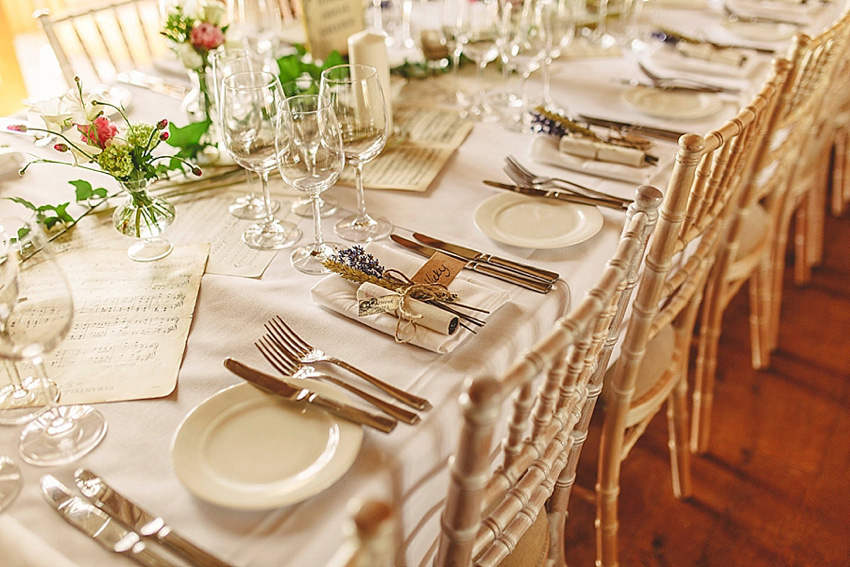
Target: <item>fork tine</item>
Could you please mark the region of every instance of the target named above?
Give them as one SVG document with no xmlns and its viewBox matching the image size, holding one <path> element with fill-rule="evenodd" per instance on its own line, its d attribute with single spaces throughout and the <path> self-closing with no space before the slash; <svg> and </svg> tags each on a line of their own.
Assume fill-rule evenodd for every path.
<svg viewBox="0 0 850 567">
<path fill-rule="evenodd" d="M 274 354 L 262 341 L 254 342 L 255 345 L 264 357 L 276 370 L 282 374 L 287 375 L 292 373 L 288 371 L 287 372 L 287 368 L 280 365 L 277 358 Z"/>
<path fill-rule="evenodd" d="M 304 366 L 297 354 L 293 352 L 289 347 L 270 335 L 264 336 L 266 347 L 274 353 L 279 358 L 286 362 L 286 366 L 288 366 L 294 370 L 297 370 Z"/>
<path fill-rule="evenodd" d="M 277 328 L 284 334 L 290 338 L 293 343 L 301 348 L 298 350 L 310 351 L 313 347 L 305 341 L 292 330 L 292 328 L 287 325 L 280 316 L 275 316 L 270 322 L 273 324 L 277 324 Z"/>
<path fill-rule="evenodd" d="M 267 337 L 262 337 L 259 342 L 262 346 L 277 362 L 279 366 L 281 366 L 286 374 L 291 374 L 298 370 L 302 366 L 300 362 L 292 357 L 289 353 L 279 347 L 279 345 L 273 340 Z"/>
<path fill-rule="evenodd" d="M 298 359 L 308 354 L 310 349 L 300 346 L 298 342 L 293 339 L 287 332 L 274 321 L 272 320 L 264 325 L 270 336 L 275 339 L 277 343 L 284 347 L 289 351 L 295 354 Z"/>
</svg>

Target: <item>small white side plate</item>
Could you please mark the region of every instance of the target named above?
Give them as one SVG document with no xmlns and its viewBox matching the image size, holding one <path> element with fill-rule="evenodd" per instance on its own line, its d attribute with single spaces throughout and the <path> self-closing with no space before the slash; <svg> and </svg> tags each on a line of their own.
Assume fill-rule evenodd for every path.
<svg viewBox="0 0 850 567">
<path fill-rule="evenodd" d="M 721 110 L 723 102 L 715 93 L 692 92 L 677 90 L 665 90 L 639 86 L 628 89 L 622 93 L 622 98 L 625 104 L 649 116 L 672 119 L 694 119 L 707 117 Z"/>
<path fill-rule="evenodd" d="M 265 510 L 293 504 L 316 494 L 332 485 L 350 468 L 359 452 L 363 436 L 362 427 L 309 405 L 292 403 L 243 383 L 222 390 L 199 405 L 185 418 L 174 435 L 171 450 L 174 470 L 181 482 L 197 497 L 217 505 L 242 510 Z M 309 387 L 321 395 L 340 397 L 331 387 L 309 380 Z"/>
<path fill-rule="evenodd" d="M 512 193 L 500 193 L 482 202 L 477 208 L 474 214 L 474 222 L 483 233 L 494 240 L 507 244 L 526 248 L 549 249 L 570 246 L 588 240 L 601 229 L 604 221 L 602 215 L 596 207 Z"/>
</svg>

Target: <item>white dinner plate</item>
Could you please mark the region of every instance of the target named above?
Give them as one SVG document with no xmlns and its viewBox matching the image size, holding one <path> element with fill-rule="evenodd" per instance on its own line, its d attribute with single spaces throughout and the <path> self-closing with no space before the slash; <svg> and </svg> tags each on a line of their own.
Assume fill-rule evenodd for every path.
<svg viewBox="0 0 850 567">
<path fill-rule="evenodd" d="M 672 119 L 694 119 L 707 117 L 721 110 L 723 102 L 715 93 L 692 92 L 679 90 L 665 90 L 639 86 L 628 89 L 622 93 L 622 98 L 625 103 L 635 109 L 650 116 Z"/>
<path fill-rule="evenodd" d="M 184 419 L 174 436 L 171 447 L 173 466 L 179 480 L 197 497 L 217 505 L 242 510 L 265 510 L 293 504 L 316 494 L 332 485 L 350 468 L 359 452 L 363 436 L 362 427 L 306 404 L 295 404 L 261 391 L 250 384 L 244 383 L 222 390 L 199 405 Z M 341 395 L 325 385 L 310 380 L 310 389 L 329 397 Z"/>
<path fill-rule="evenodd" d="M 528 248 L 547 249 L 564 247 L 580 243 L 590 238 L 600 230 L 603 224 L 603 218 L 597 207 L 511 193 L 501 193 L 489 198 L 479 205 L 474 214 L 474 223 L 486 235 L 496 241 L 516 246 Z"/>
<path fill-rule="evenodd" d="M 764 22 L 748 22 L 744 21 L 730 22 L 723 22 L 724 27 L 725 27 L 738 37 L 749 40 L 771 42 L 784 40 L 790 38 L 800 29 L 792 24 Z"/>
</svg>

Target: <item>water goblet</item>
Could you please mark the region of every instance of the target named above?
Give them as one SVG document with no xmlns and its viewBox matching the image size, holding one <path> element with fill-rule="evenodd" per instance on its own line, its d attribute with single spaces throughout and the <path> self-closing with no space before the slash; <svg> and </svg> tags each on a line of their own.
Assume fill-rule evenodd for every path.
<svg viewBox="0 0 850 567">
<path fill-rule="evenodd" d="M 283 28 L 283 21 L 278 0 L 234 0 L 227 2 L 228 18 L 231 27 L 228 32 L 229 39 L 240 41 L 245 48 L 265 58 L 275 59 Z"/>
<path fill-rule="evenodd" d="M 43 357 L 57 347 L 70 330 L 73 318 L 73 303 L 71 291 L 60 265 L 52 254 L 42 226 L 34 218 L 26 220 L 5 219 L 4 226 L 20 226 L 14 240 L 10 239 L 0 255 L 0 358 L 15 361 L 28 361 L 34 369 L 37 378 L 48 380 Z M 49 409 L 27 424 L 20 435 L 19 452 L 24 461 L 37 466 L 61 465 L 76 460 L 94 449 L 105 436 L 107 425 L 102 415 L 88 405 L 58 406 L 52 396 L 47 396 Z"/>
<path fill-rule="evenodd" d="M 270 65 L 277 66 L 276 62 L 265 60 L 255 53 L 247 49 L 238 48 L 236 49 L 224 49 L 213 52 L 211 56 L 211 63 L 214 92 L 215 109 L 219 109 L 215 118 L 217 123 L 221 123 L 221 87 L 225 76 L 238 72 L 257 71 L 275 71 Z M 257 195 L 253 190 L 252 174 L 246 169 L 246 177 L 248 181 L 249 192 L 236 198 L 228 208 L 230 214 L 241 219 L 257 220 L 266 217 L 262 195 Z M 272 213 L 276 212 L 280 205 L 272 199 Z"/>
<path fill-rule="evenodd" d="M 270 192 L 268 185 L 268 175 L 277 165 L 277 139 L 283 96 L 282 88 L 275 74 L 259 71 L 249 71 L 231 74 L 224 78 L 222 85 L 222 137 L 225 147 L 236 163 L 260 176 L 266 213 L 265 217 L 245 230 L 241 238 L 249 247 L 262 250 L 274 250 L 291 246 L 301 238 L 301 231 L 292 223 L 277 220 L 272 212 Z"/>
<path fill-rule="evenodd" d="M 310 274 L 322 274 L 331 272 L 322 264 L 343 247 L 339 244 L 323 242 L 319 196 L 337 181 L 345 163 L 340 127 L 332 107 L 320 104 L 320 95 L 295 95 L 284 100 L 285 109 L 281 123 L 282 131 L 278 138 L 280 147 L 278 167 L 282 178 L 295 189 L 308 194 L 312 203 L 314 227 L 314 242 L 295 249 L 291 256 L 292 265 L 299 271 Z"/>
<path fill-rule="evenodd" d="M 476 64 L 476 71 L 477 93 L 474 97 L 469 107 L 465 109 L 465 114 L 473 119 L 483 121 L 490 121 L 499 119 L 489 104 L 484 82 L 484 71 L 488 63 L 496 59 L 499 54 L 498 40 L 499 28 L 499 2 L 495 0 L 473 0 L 468 7 L 468 22 L 466 28 L 466 35 L 463 47 L 463 53 Z"/>
<path fill-rule="evenodd" d="M 369 213 L 366 209 L 362 175 L 363 165 L 378 156 L 385 146 L 389 135 L 389 111 L 376 69 L 370 66 L 350 64 L 331 67 L 322 72 L 320 87 L 320 104 L 332 106 L 341 127 L 343 146 L 346 162 L 354 167 L 357 202 L 357 213 L 340 220 L 335 226 L 336 234 L 346 240 L 354 242 L 367 242 L 385 237 L 392 231 L 392 224 L 386 218 Z"/>
</svg>

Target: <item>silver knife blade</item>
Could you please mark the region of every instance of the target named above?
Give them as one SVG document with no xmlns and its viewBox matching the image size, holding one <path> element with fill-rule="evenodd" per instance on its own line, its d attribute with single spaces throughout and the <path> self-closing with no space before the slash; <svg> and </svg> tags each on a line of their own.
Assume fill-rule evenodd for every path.
<svg viewBox="0 0 850 567">
<path fill-rule="evenodd" d="M 611 128 L 621 128 L 625 129 L 648 136 L 655 137 L 666 140 L 677 141 L 685 132 L 678 131 L 619 121 L 579 114 L 578 118 L 592 125 Z"/>
<path fill-rule="evenodd" d="M 450 243 L 414 231 L 413 237 L 422 243 L 459 257 L 464 260 L 482 262 L 499 266 L 515 271 L 522 275 L 538 279 L 545 283 L 553 283 L 560 278 L 559 274 L 554 272 L 487 254 L 473 249 Z"/>
<path fill-rule="evenodd" d="M 487 180 L 484 180 L 485 184 L 493 187 L 531 196 L 556 199 L 562 201 L 577 204 L 606 207 L 624 211 L 628 209 L 628 204 L 596 199 L 591 197 L 586 197 L 562 192 L 555 190 L 546 190 Z"/>
<path fill-rule="evenodd" d="M 483 264 L 473 261 L 467 261 L 467 268 L 479 273 L 487 275 L 506 282 L 514 284 L 527 289 L 541 293 L 546 293 L 551 290 L 553 284 L 542 282 L 536 279 L 530 279 L 519 275 L 514 272 L 508 271 L 493 265 Z M 408 239 L 396 234 L 391 234 L 390 237 L 394 242 L 419 254 L 428 259 L 439 250 Z"/>
<path fill-rule="evenodd" d="M 100 509 L 74 494 L 53 476 L 48 474 L 42 477 L 41 486 L 44 497 L 66 521 L 111 551 L 129 557 L 145 567 L 168 567 L 172 564 L 153 552 L 142 540 L 140 535 L 133 531 L 127 529 Z"/>
<path fill-rule="evenodd" d="M 736 89 L 728 89 L 724 87 L 707 86 L 695 86 L 679 84 L 675 84 L 671 81 L 648 82 L 636 79 L 615 79 L 614 81 L 619 84 L 635 87 L 640 87 L 660 90 L 686 92 L 716 94 L 726 92 L 732 94 L 736 93 Z"/>
<path fill-rule="evenodd" d="M 359 424 L 371 427 L 385 433 L 391 432 L 397 426 L 397 421 L 391 418 L 374 414 L 350 405 L 323 397 L 306 388 L 293 386 L 283 380 L 260 371 L 231 358 L 226 358 L 223 365 L 230 371 L 264 391 L 294 402 L 308 403 L 326 410 L 330 413 Z"/>
<path fill-rule="evenodd" d="M 111 488 L 101 477 L 86 469 L 78 469 L 75 473 L 75 481 L 81 492 L 99 508 L 121 524 L 145 537 L 152 537 L 190 563 L 198 567 L 230 567 L 230 565 L 199 548 L 176 533 L 162 518 L 154 516 Z"/>
</svg>

